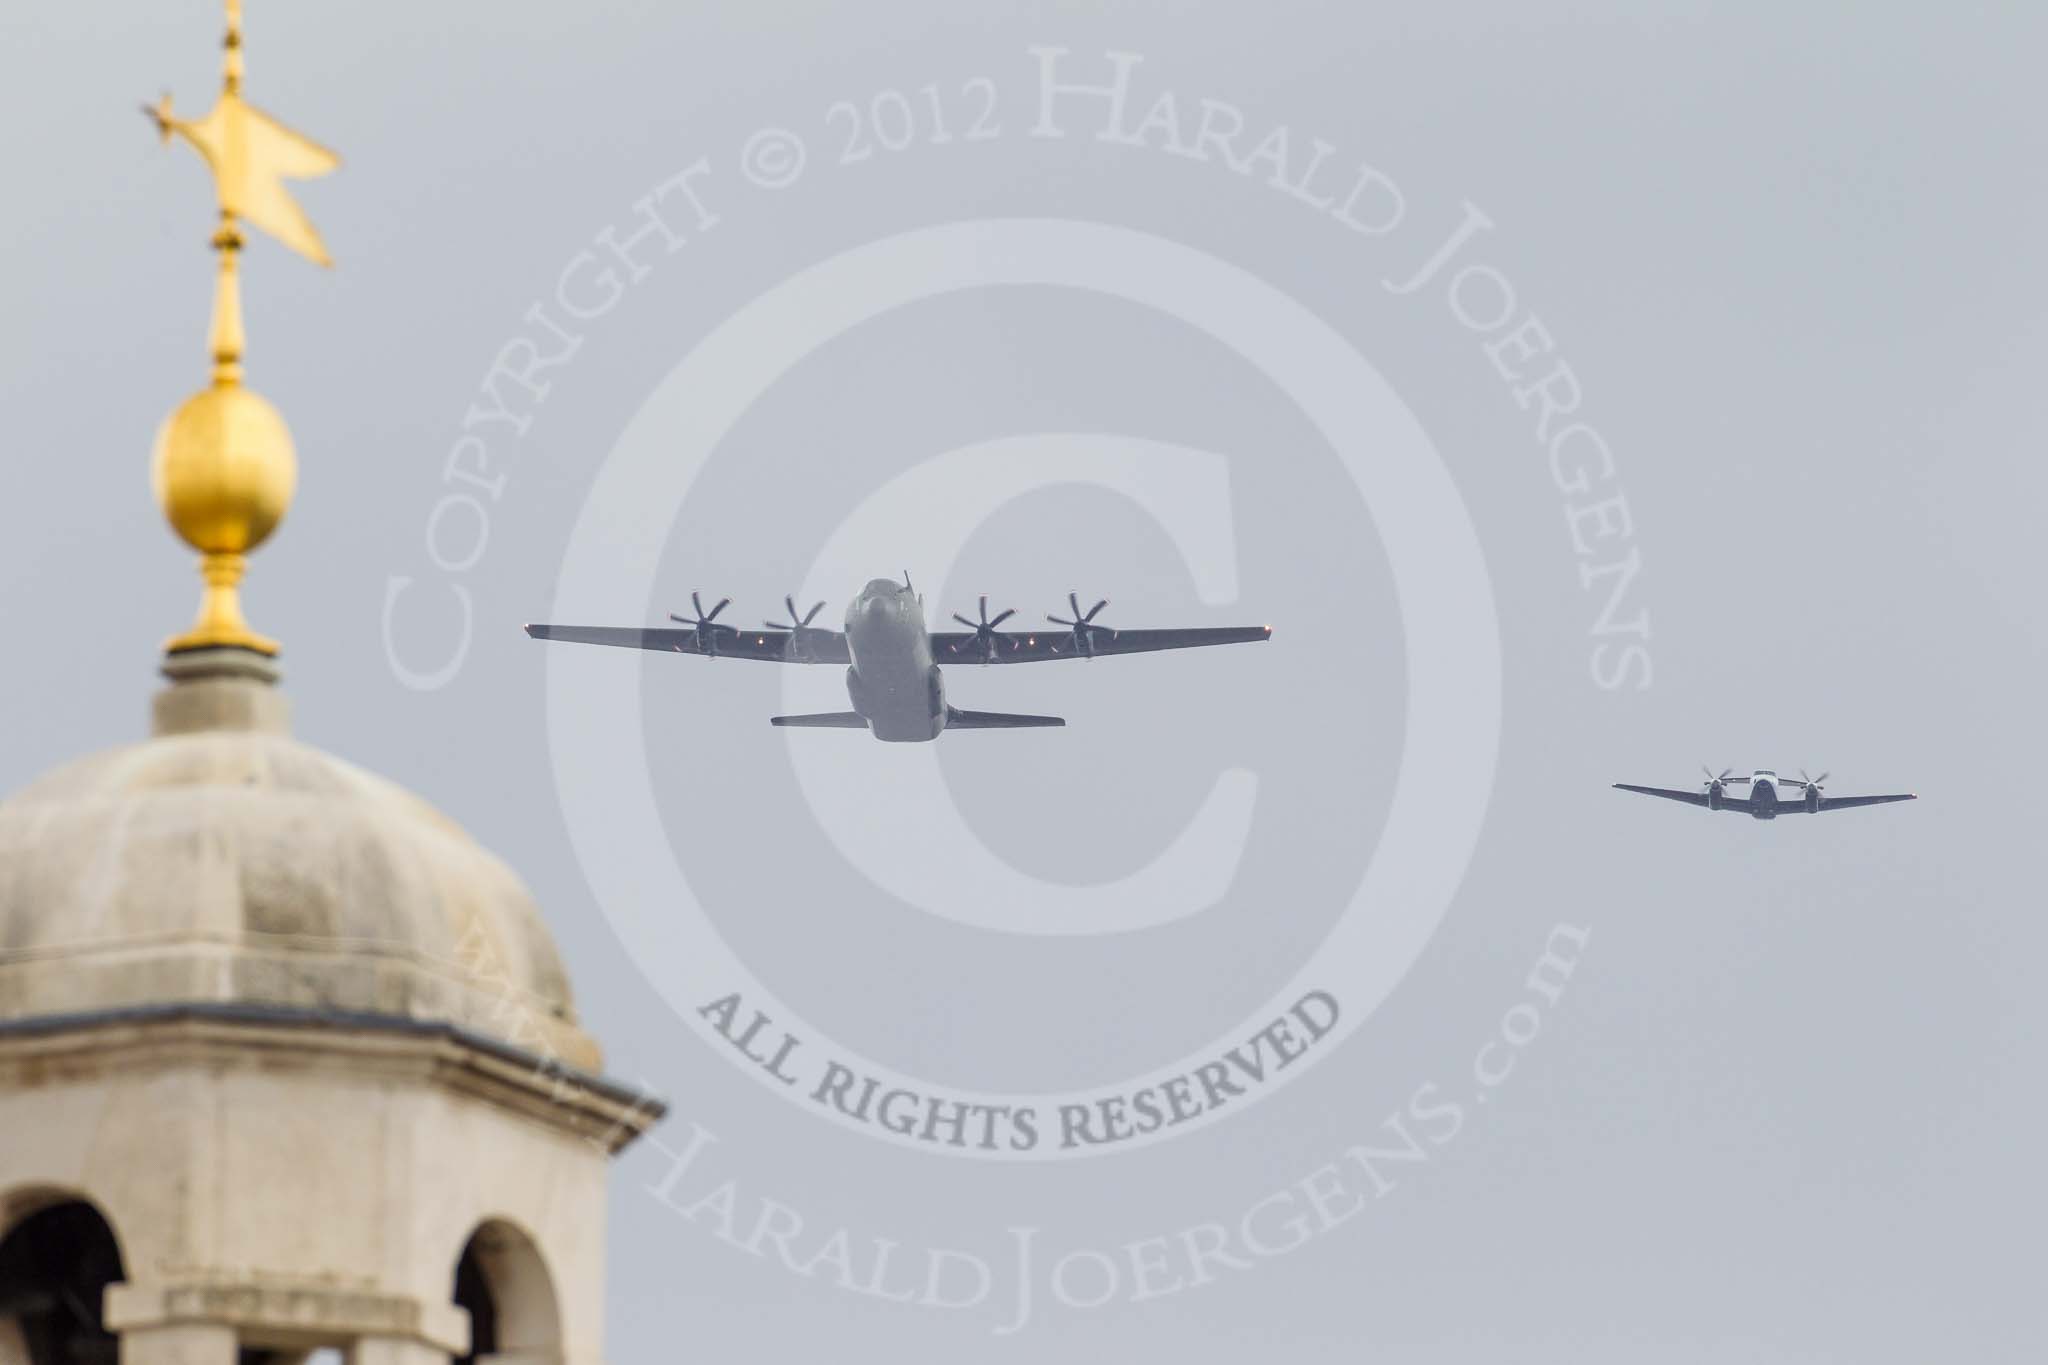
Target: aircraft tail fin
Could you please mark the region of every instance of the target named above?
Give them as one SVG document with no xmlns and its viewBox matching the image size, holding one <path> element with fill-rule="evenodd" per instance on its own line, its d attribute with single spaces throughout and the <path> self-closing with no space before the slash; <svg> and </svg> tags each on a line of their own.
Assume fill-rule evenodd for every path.
<svg viewBox="0 0 2048 1365">
<path fill-rule="evenodd" d="M 867 729 L 867 723 L 858 713 L 847 711 L 775 716 L 770 717 L 770 725 L 782 727 Z"/>
<path fill-rule="evenodd" d="M 1064 727 L 1066 721 L 1061 717 L 1021 714 L 973 711 L 947 707 L 947 729 L 956 729 Z"/>
</svg>

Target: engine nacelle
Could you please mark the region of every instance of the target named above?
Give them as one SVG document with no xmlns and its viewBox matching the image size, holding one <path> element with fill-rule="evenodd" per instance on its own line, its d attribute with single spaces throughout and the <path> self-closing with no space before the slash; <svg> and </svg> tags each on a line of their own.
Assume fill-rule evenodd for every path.
<svg viewBox="0 0 2048 1365">
<path fill-rule="evenodd" d="M 1810 813 L 1821 813 L 1823 797 L 1821 790 L 1817 785 L 1809 784 L 1805 787 L 1804 802 L 1806 810 Z"/>
<path fill-rule="evenodd" d="M 1708 784 L 1707 793 L 1707 806 L 1710 811 L 1717 811 L 1723 808 L 1724 789 L 1722 784 L 1717 781 Z"/>
</svg>

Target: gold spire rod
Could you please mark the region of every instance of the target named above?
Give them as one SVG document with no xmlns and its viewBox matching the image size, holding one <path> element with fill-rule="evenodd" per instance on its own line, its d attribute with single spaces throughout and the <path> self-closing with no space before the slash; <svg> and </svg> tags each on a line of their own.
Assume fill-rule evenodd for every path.
<svg viewBox="0 0 2048 1365">
<path fill-rule="evenodd" d="M 209 350 L 213 361 L 212 380 L 215 385 L 238 384 L 242 376 L 242 357 L 246 342 L 241 307 L 238 258 L 242 240 L 232 215 L 223 211 L 220 227 L 211 241 L 219 260 L 209 337 Z"/>
<path fill-rule="evenodd" d="M 226 16 L 226 30 L 224 39 L 223 86 L 225 94 L 235 96 L 240 94 L 243 70 L 241 11 L 241 0 L 225 0 Z"/>
<path fill-rule="evenodd" d="M 155 492 L 176 533 L 201 553 L 201 573 L 206 585 L 197 623 L 166 646 L 171 652 L 228 646 L 274 655 L 278 645 L 250 630 L 240 608 L 238 592 L 248 553 L 270 536 L 289 505 L 297 473 L 290 434 L 274 407 L 242 385 L 245 342 L 238 265 L 244 221 L 270 234 L 289 248 L 323 265 L 331 263 L 317 232 L 283 185 L 283 179 L 321 176 L 339 165 L 336 155 L 243 101 L 244 54 L 240 0 L 227 0 L 221 96 L 206 115 L 190 122 L 174 116 L 169 95 L 147 110 L 165 143 L 175 133 L 193 145 L 211 169 L 217 193 L 220 223 L 210 242 L 219 260 L 208 342 L 212 385 L 181 404 L 160 428 L 153 464 Z"/>
<path fill-rule="evenodd" d="M 213 360 L 213 380 L 214 384 L 237 383 L 241 377 L 241 356 L 246 343 L 240 299 L 238 256 L 242 241 L 233 212 L 223 204 L 220 226 L 210 243 L 220 256 L 209 342 Z M 244 67 L 241 0 L 225 0 L 226 28 L 223 43 L 223 96 L 239 99 Z"/>
</svg>

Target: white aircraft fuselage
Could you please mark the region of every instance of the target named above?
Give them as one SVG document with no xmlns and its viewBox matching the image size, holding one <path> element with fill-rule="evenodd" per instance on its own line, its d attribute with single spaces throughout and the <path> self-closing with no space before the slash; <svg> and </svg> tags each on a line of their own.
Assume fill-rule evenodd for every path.
<svg viewBox="0 0 2048 1365">
<path fill-rule="evenodd" d="M 1717 780 L 1708 785 L 1708 804 L 1710 809 L 1721 810 L 1725 784 L 1746 782 L 1749 787 L 1750 815 L 1759 820 L 1775 819 L 1778 813 L 1778 790 L 1781 780 L 1774 771 L 1758 769 L 1747 779 L 1733 778 L 1727 783 Z M 1788 785 L 1803 788 L 1803 801 L 1810 811 L 1819 811 L 1822 793 L 1818 787 L 1794 781 Z"/>
</svg>

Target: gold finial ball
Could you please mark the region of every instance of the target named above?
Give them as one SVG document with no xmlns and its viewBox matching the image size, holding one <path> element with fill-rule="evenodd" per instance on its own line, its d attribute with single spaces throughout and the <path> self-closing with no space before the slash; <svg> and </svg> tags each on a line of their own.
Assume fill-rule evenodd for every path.
<svg viewBox="0 0 2048 1365">
<path fill-rule="evenodd" d="M 243 554 L 261 544 L 280 522 L 290 502 L 296 482 L 296 461 L 291 436 L 280 414 L 267 400 L 237 384 L 219 384 L 191 396 L 170 415 L 159 428 L 153 458 L 153 484 L 158 501 L 171 525 L 187 543 L 204 554 Z"/>
</svg>

